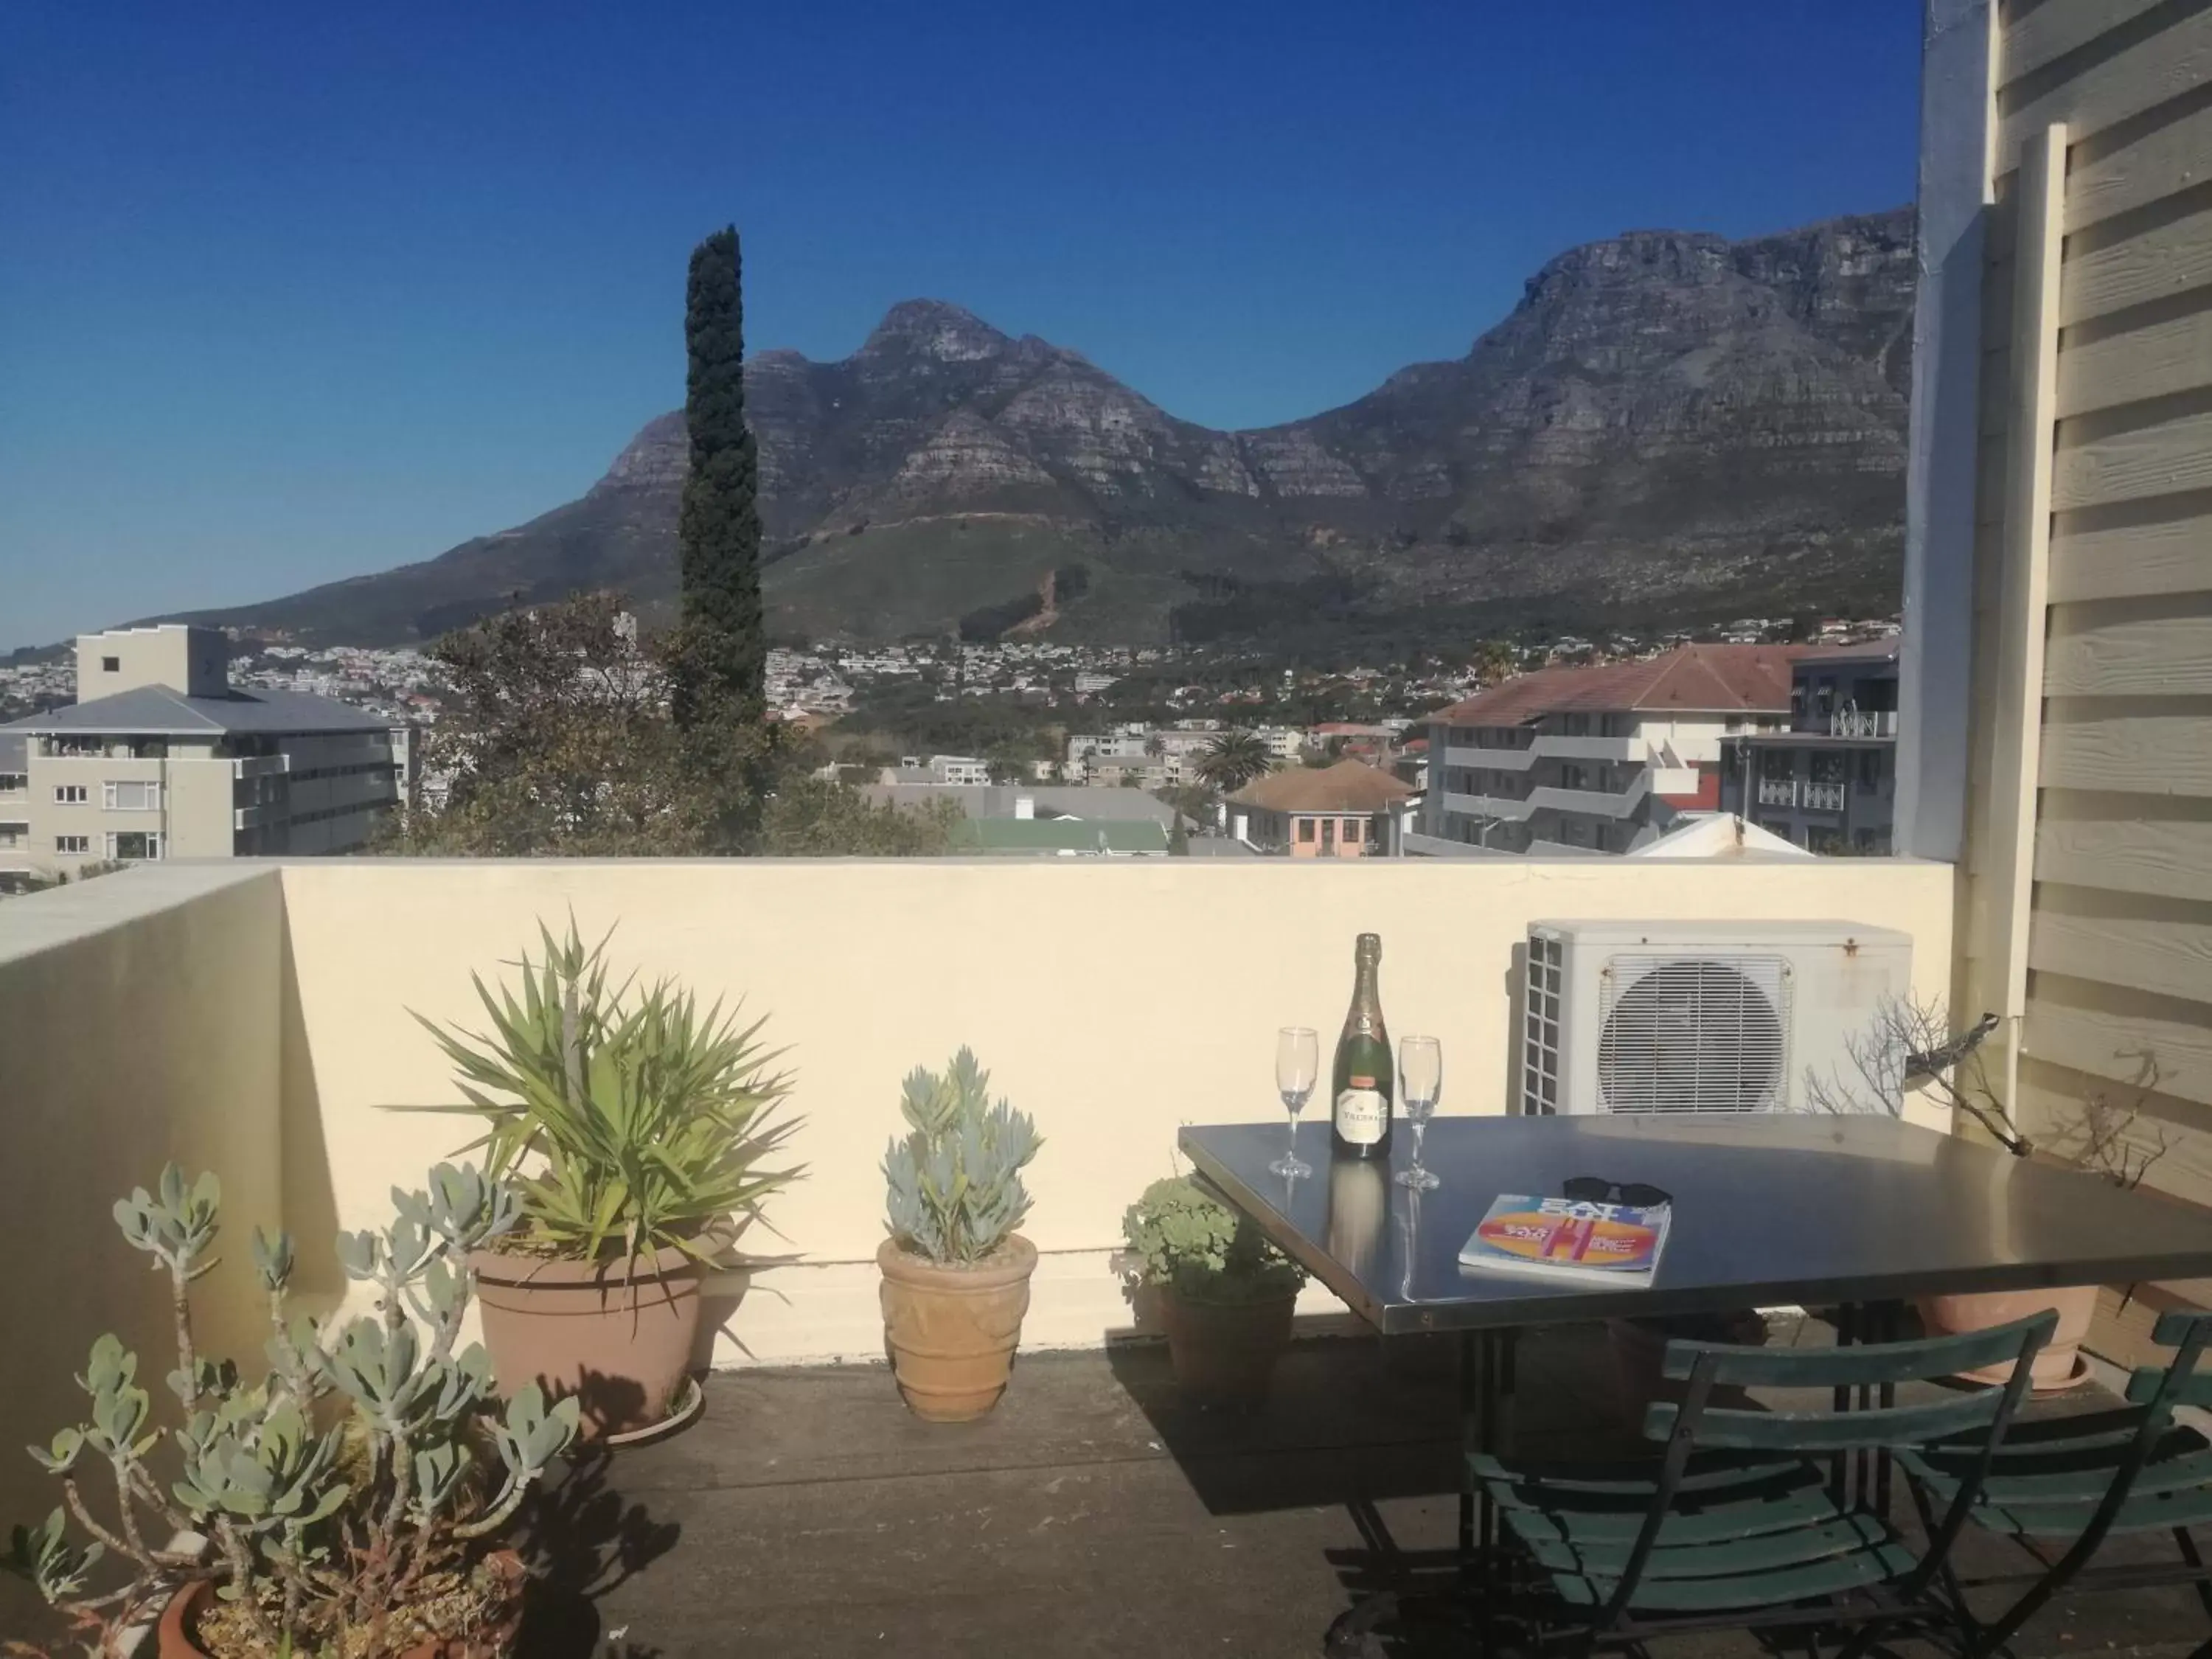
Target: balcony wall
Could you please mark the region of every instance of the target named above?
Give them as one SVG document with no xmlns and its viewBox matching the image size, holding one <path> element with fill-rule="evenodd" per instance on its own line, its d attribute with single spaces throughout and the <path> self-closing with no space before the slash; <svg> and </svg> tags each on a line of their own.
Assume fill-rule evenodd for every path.
<svg viewBox="0 0 2212 1659">
<path fill-rule="evenodd" d="M 265 1331 L 252 1289 L 245 1237 L 255 1221 L 274 1225 L 283 1212 L 280 1060 L 283 1046 L 282 885 L 275 871 L 228 866 L 150 866 L 0 904 L 0 1112 L 4 1112 L 8 1178 L 0 1239 L 9 1269 L 0 1279 L 0 1399 L 7 1402 L 13 1442 L 45 1441 L 55 1427 L 84 1419 L 85 1401 L 73 1382 L 95 1336 L 112 1329 L 140 1352 L 140 1376 L 160 1403 L 173 1403 L 160 1380 L 173 1364 L 167 1281 L 118 1237 L 110 1206 L 135 1186 L 153 1186 L 166 1159 L 218 1171 L 230 1217 L 222 1263 L 195 1291 L 206 1351 L 258 1356 Z M 14 1444 L 0 1460 L 0 1527 L 45 1516 L 59 1492 Z"/>
<path fill-rule="evenodd" d="M 879 1164 L 904 1072 L 973 1043 L 1006 1096 L 1039 1118 L 1047 1145 L 1033 1169 L 1031 1236 L 1044 1252 L 1024 1340 L 1034 1346 L 1092 1344 L 1130 1319 L 1110 1267 L 1123 1208 L 1151 1178 L 1171 1171 L 1176 1127 L 1209 1120 L 1281 1121 L 1270 1074 L 1273 1031 L 1293 1022 L 1334 1032 L 1349 992 L 1352 935 L 1382 933 L 1384 1004 L 1394 1030 L 1440 1034 L 1448 1056 L 1444 1112 L 1498 1112 L 1507 1095 L 1515 949 L 1535 917 L 1846 917 L 1912 933 L 1923 991 L 1939 994 L 1950 976 L 1951 871 L 1942 866 L 1870 860 L 1648 865 L 1591 860 L 713 862 L 434 863 L 343 860 L 144 868 L 0 906 L 0 1097 L 16 1117 L 20 1201 L 0 1213 L 10 1255 L 59 1275 L 8 1280 L 0 1319 L 39 1340 L 7 1345 L 0 1379 L 26 1435 L 70 1419 L 69 1375 L 97 1330 L 113 1324 L 161 1353 L 154 1278 L 112 1233 L 108 1205 L 171 1156 L 222 1172 L 234 1215 L 226 1267 L 204 1287 L 217 1335 L 247 1337 L 258 1312 L 238 1272 L 247 1227 L 283 1216 L 324 1295 L 343 1291 L 328 1266 L 331 1231 L 380 1224 L 389 1193 L 469 1138 L 454 1118 L 392 1115 L 381 1104 L 453 1099 L 445 1066 L 407 1012 L 477 1024 L 471 970 L 495 976 L 543 922 L 612 933 L 613 961 L 737 1002 L 787 1049 L 806 1126 L 793 1150 L 810 1174 L 774 1205 L 757 1250 L 799 1259 L 755 1276 L 719 1353 L 728 1363 L 880 1356 L 873 1252 L 882 1235 Z M 36 1472 L 0 1458 L 2 1516 Z"/>
</svg>

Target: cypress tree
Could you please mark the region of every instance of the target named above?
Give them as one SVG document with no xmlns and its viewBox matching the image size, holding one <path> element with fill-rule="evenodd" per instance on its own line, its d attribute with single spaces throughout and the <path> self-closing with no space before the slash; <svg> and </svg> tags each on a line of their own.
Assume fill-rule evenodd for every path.
<svg viewBox="0 0 2212 1659">
<path fill-rule="evenodd" d="M 757 449 L 744 418 L 740 250 L 734 226 L 708 235 L 693 252 L 690 260 L 685 327 L 688 358 L 686 414 L 690 467 L 682 494 L 678 530 L 683 616 L 691 637 L 691 683 L 678 701 L 678 715 L 688 724 L 709 705 L 732 703 L 749 714 L 757 714 L 764 700 L 765 646 L 759 575 L 761 539 Z"/>
</svg>

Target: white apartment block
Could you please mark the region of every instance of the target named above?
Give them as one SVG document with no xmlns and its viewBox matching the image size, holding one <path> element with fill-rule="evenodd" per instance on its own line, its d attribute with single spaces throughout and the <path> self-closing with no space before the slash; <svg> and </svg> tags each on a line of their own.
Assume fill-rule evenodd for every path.
<svg viewBox="0 0 2212 1659">
<path fill-rule="evenodd" d="M 1727 737 L 1784 727 L 1790 720 L 1791 663 L 1806 647 L 1694 645 L 1646 660 L 1583 668 L 1555 666 L 1505 681 L 1430 718 L 1429 786 L 1408 851 L 1442 853 L 1473 849 L 1510 854 L 1626 854 L 1656 841 L 1681 813 L 1717 809 L 1722 745 Z"/>
<path fill-rule="evenodd" d="M 948 755 L 933 755 L 928 763 L 929 781 L 939 785 L 983 786 L 991 783 L 989 763 L 978 757 Z"/>
<path fill-rule="evenodd" d="M 319 696 L 291 691 L 234 687 L 228 679 L 227 641 L 218 631 L 173 624 L 83 635 L 77 641 L 77 702 L 0 727 L 0 886 L 40 885 L 103 861 L 337 853 L 362 844 L 399 798 L 398 773 L 405 761 L 384 717 Z"/>
</svg>

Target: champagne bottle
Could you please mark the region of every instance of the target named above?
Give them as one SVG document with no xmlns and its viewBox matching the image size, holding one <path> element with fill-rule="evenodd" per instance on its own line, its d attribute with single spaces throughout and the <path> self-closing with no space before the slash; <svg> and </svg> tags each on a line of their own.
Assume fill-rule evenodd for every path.
<svg viewBox="0 0 2212 1659">
<path fill-rule="evenodd" d="M 1335 1052 L 1332 1101 L 1332 1148 L 1340 1154 L 1388 1159 L 1395 1084 L 1393 1055 L 1380 1005 L 1378 982 L 1381 942 L 1377 934 L 1362 933 L 1355 948 L 1356 979 L 1351 1006 Z"/>
</svg>

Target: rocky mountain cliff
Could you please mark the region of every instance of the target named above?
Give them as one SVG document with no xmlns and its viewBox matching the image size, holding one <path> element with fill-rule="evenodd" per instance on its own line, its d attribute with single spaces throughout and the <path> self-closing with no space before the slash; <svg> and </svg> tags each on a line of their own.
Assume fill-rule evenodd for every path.
<svg viewBox="0 0 2212 1659">
<path fill-rule="evenodd" d="M 957 627 L 963 617 L 1013 614 L 1054 568 L 1085 566 L 1081 597 L 1051 613 L 1054 636 L 1141 641 L 1292 633 L 1318 626 L 1415 635 L 1544 617 L 1566 626 L 1623 614 L 1695 618 L 1754 609 L 1893 608 L 1899 568 L 1913 250 L 1911 214 L 1902 210 L 1736 243 L 1699 233 L 1636 232 L 1563 253 L 1530 280 L 1520 304 L 1457 361 L 1408 367 L 1357 403 L 1279 428 L 1222 433 L 1176 419 L 1076 353 L 1033 337 L 1013 339 L 953 304 L 917 300 L 895 306 L 857 352 L 835 363 L 772 349 L 747 365 L 749 412 L 760 447 L 770 622 L 781 633 L 888 637 Z M 676 507 L 686 459 L 683 421 L 674 413 L 648 422 L 585 495 L 518 528 L 466 543 L 434 560 L 207 618 L 313 639 L 373 643 L 423 640 L 508 602 L 618 585 L 651 609 L 673 596 Z"/>
</svg>

